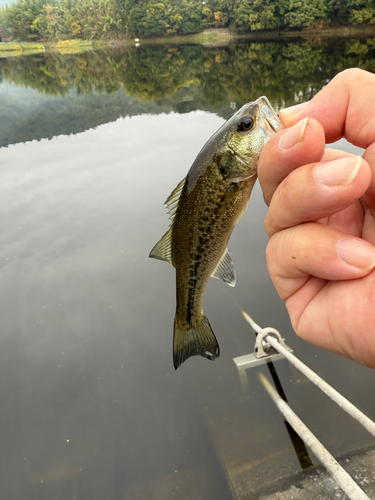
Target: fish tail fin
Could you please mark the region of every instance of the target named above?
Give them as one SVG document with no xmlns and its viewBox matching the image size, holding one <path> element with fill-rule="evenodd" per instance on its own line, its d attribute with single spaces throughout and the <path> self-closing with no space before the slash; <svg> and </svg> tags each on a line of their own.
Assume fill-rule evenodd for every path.
<svg viewBox="0 0 375 500">
<path fill-rule="evenodd" d="M 194 326 L 190 323 L 182 328 L 175 317 L 174 328 L 173 357 L 175 370 L 187 359 L 192 356 L 200 355 L 208 359 L 213 360 L 219 357 L 220 353 L 219 345 L 206 316 L 202 315 L 202 319 L 198 325 Z"/>
</svg>

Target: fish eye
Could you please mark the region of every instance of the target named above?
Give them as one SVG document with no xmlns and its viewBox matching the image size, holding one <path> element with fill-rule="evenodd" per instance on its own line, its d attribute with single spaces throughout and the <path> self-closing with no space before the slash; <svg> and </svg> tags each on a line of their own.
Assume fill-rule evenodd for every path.
<svg viewBox="0 0 375 500">
<path fill-rule="evenodd" d="M 240 122 L 238 128 L 241 132 L 248 132 L 253 128 L 254 124 L 254 119 L 251 117 L 244 117 Z"/>
</svg>

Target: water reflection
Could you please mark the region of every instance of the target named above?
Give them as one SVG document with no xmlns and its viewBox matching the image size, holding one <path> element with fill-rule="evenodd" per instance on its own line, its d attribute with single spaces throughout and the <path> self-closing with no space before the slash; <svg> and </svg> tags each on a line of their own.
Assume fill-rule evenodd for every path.
<svg viewBox="0 0 375 500">
<path fill-rule="evenodd" d="M 156 218 L 150 216 L 158 206 L 163 213 L 160 192 L 182 172 L 181 152 L 188 162 L 194 153 L 179 145 L 190 128 L 203 121 L 199 114 L 188 123 L 171 114 L 164 123 L 155 117 L 135 118 L 117 122 L 76 136 L 12 146 L 1 151 L 2 202 L 1 207 L 1 285 L 2 325 L 0 371 L 2 400 L 7 409 L 1 425 L 7 437 L 1 446 L 7 457 L 1 489 L 3 498 L 56 498 L 56 488 L 62 487 L 65 496 L 81 498 L 168 498 L 175 492 L 177 498 L 207 498 L 213 490 L 217 498 L 228 498 L 228 491 L 202 417 L 195 407 L 196 398 L 184 377 L 172 377 L 169 301 L 173 301 L 172 282 L 147 259 L 150 245 L 165 225 L 164 217 Z M 212 131 L 220 120 L 209 115 L 202 118 Z M 161 147 L 163 135 L 175 129 L 174 140 Z M 142 148 L 139 139 L 146 127 L 148 151 Z M 167 295 L 164 305 L 155 302 L 160 293 Z M 17 484 L 18 496 L 12 496 L 13 484 Z M 148 494 L 152 489 L 160 492 L 155 496 Z"/>
<path fill-rule="evenodd" d="M 356 40 L 331 40 L 322 42 L 240 43 L 218 47 L 184 46 L 131 47 L 126 49 L 101 52 L 88 52 L 76 55 L 44 54 L 0 59 L 0 74 L 3 82 L 36 91 L 26 94 L 17 89 L 22 98 L 13 101 L 6 87 L 0 86 L 0 147 L 17 141 L 52 137 L 61 133 L 75 133 L 113 120 L 121 116 L 174 111 L 181 113 L 199 109 L 213 111 L 226 118 L 244 103 L 265 94 L 276 108 L 309 99 L 339 71 L 348 67 L 357 66 L 375 72 L 375 40 Z M 35 106 L 39 114 L 34 116 Z"/>
<path fill-rule="evenodd" d="M 126 93 L 142 102 L 170 98 L 181 88 L 194 82 L 201 86 L 204 101 L 212 105 L 221 105 L 227 103 L 229 97 L 242 103 L 250 95 L 267 94 L 271 99 L 280 98 L 279 88 L 283 88 L 285 103 L 294 100 L 295 92 L 304 92 L 302 97 L 307 98 L 318 88 L 340 70 L 354 65 L 369 70 L 374 70 L 375 43 L 373 39 L 355 40 L 328 40 L 324 42 L 304 42 L 298 41 L 274 43 L 238 43 L 227 46 L 214 47 L 192 46 L 144 46 L 137 48 L 132 47 L 102 52 L 88 52 L 77 55 L 45 54 L 9 58 L 1 60 L 1 73 L 4 80 L 32 88 L 49 95 L 65 95 L 73 88 L 80 95 L 94 92 L 111 93 L 118 91 L 123 84 Z"/>
<path fill-rule="evenodd" d="M 2 324 L 0 335 L 0 373 L 2 460 L 0 472 L 0 497 L 14 500 L 62 498 L 143 500 L 228 498 L 256 494 L 266 483 L 294 473 L 300 468 L 279 414 L 253 374 L 249 373 L 249 393 L 243 394 L 232 358 L 250 352 L 254 338 L 238 311 L 235 301 L 251 313 L 259 324 L 278 327 L 299 356 L 370 416 L 375 417 L 375 406 L 367 391 L 374 383 L 374 372 L 303 343 L 292 334 L 283 303 L 279 300 L 268 276 L 264 256 L 267 237 L 262 226 L 266 210 L 259 187 L 255 188 L 247 213 L 234 233 L 230 246 L 239 281 L 234 289 L 212 279 L 205 294 L 205 308 L 220 343 L 222 355 L 214 364 L 195 357 L 174 373 L 172 361 L 172 327 L 175 305 L 174 270 L 166 264 L 148 259 L 149 250 L 165 230 L 167 218 L 163 201 L 185 174 L 205 141 L 223 122 L 223 118 L 207 111 L 155 114 L 187 104 L 185 109 L 211 107 L 201 82 L 180 80 L 183 86 L 169 96 L 145 104 L 121 91 L 76 95 L 74 84 L 64 99 L 31 92 L 6 81 L 0 88 L 12 120 L 14 142 L 41 137 L 46 130 L 55 135 L 90 128 L 106 120 L 110 122 L 78 134 L 18 144 L 0 149 L 0 297 Z M 275 366 L 291 405 L 335 455 L 369 445 L 374 441 L 282 361 Z M 216 110 L 223 115 L 231 111 L 230 103 L 240 99 L 241 79 L 260 94 L 261 81 L 243 66 L 243 76 L 220 73 L 221 64 L 240 66 L 241 57 L 232 55 L 234 48 L 200 49 L 201 53 L 222 51 L 222 62 L 195 62 L 203 77 L 218 82 L 215 96 L 224 88 L 228 96 Z M 327 78 L 327 70 L 322 71 L 323 78 L 287 81 L 287 77 L 263 83 L 278 103 L 299 88 L 309 92 Z M 118 115 L 148 111 L 155 113 L 115 120 Z M 1 61 L 3 65 L 23 70 L 20 61 Z"/>
</svg>

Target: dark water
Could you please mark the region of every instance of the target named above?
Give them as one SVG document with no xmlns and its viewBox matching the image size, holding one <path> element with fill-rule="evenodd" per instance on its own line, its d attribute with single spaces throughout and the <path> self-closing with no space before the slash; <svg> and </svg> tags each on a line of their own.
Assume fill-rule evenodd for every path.
<svg viewBox="0 0 375 500">
<path fill-rule="evenodd" d="M 255 369 L 248 372 L 249 390 L 243 393 L 232 358 L 252 351 L 254 339 L 235 303 L 245 308 L 260 325 L 277 327 L 298 356 L 374 419 L 374 371 L 304 343 L 292 332 L 287 315 L 268 277 L 264 255 L 267 239 L 262 225 L 266 209 L 258 186 L 254 191 L 246 215 L 233 234 L 230 245 L 238 279 L 234 290 L 216 279 L 209 283 L 204 307 L 221 345 L 221 358 L 213 363 L 201 358 L 190 359 L 175 373 L 172 362 L 172 332 L 175 298 L 173 267 L 147 258 L 150 250 L 169 225 L 163 201 L 185 174 L 202 146 L 228 116 L 245 102 L 266 94 L 277 108 L 310 98 L 340 70 L 356 65 L 375 72 L 375 45 L 373 40 L 340 40 L 327 43 L 242 44 L 216 48 L 191 46 L 151 47 L 67 56 L 42 55 L 0 60 L 0 243 L 0 301 L 1 307 L 0 354 L 0 434 L 1 438 L 0 497 L 8 499 L 150 500 L 255 498 L 275 480 L 301 470 L 281 417 L 258 381 Z M 373 444 L 373 439 L 283 360 L 275 365 L 291 406 L 335 456 Z"/>
</svg>

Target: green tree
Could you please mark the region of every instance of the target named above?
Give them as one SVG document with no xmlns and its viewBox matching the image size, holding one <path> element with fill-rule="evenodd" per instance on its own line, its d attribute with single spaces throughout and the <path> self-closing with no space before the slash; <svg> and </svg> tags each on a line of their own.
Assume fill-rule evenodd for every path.
<svg viewBox="0 0 375 500">
<path fill-rule="evenodd" d="M 164 4 L 150 1 L 149 3 L 145 2 L 133 5 L 130 10 L 128 16 L 128 20 L 127 33 L 132 36 L 144 36 L 157 35 L 163 33 L 168 25 L 167 20 L 167 11 Z"/>
<path fill-rule="evenodd" d="M 322 20 L 327 19 L 332 12 L 332 4 L 326 0 L 289 0 L 289 5 L 284 17 L 284 21 L 287 26 L 294 28 L 299 28 L 311 26 Z"/>
<path fill-rule="evenodd" d="M 239 6 L 242 0 L 218 0 L 213 2 L 214 8 L 213 13 L 214 11 L 214 17 L 215 21 L 214 22 L 215 26 L 221 27 L 229 27 L 234 21 L 236 17 L 236 13 Z"/>
<path fill-rule="evenodd" d="M 375 0 L 347 0 L 347 5 L 349 13 L 349 23 L 355 25 L 367 23 L 370 24 L 375 24 Z"/>
<path fill-rule="evenodd" d="M 249 17 L 249 26 L 251 30 L 274 29 L 279 28 L 283 23 L 283 19 L 280 13 L 280 7 L 278 1 L 266 0 L 255 0 L 251 4 L 251 11 Z"/>
<path fill-rule="evenodd" d="M 179 33 L 193 33 L 200 32 L 203 26 L 202 11 L 202 4 L 201 0 L 183 0 L 181 4 L 181 12 L 183 19 L 181 23 Z"/>
<path fill-rule="evenodd" d="M 81 38 L 83 34 L 82 26 L 80 18 L 78 17 L 77 0 L 62 0 L 60 3 L 60 19 L 59 26 L 60 36 L 62 39 L 67 38 Z"/>
<path fill-rule="evenodd" d="M 5 12 L 5 8 L 0 8 L 0 40 L 4 42 L 4 41 L 9 40 L 13 38 L 13 31 L 9 23 L 6 18 Z"/>
<path fill-rule="evenodd" d="M 45 4 L 43 6 L 43 10 L 34 20 L 31 25 L 32 32 L 38 33 L 39 37 L 54 40 L 58 38 L 59 30 L 58 15 L 59 17 L 59 7 L 56 5 Z"/>
<path fill-rule="evenodd" d="M 5 20 L 10 35 L 14 38 L 22 40 L 36 40 L 42 36 L 39 33 L 39 27 L 46 28 L 46 23 L 44 19 L 47 13 L 44 7 L 44 0 L 18 0 L 18 1 L 5 8 L 4 15 Z M 51 0 L 50 5 L 53 6 L 57 5 L 56 0 Z"/>
<path fill-rule="evenodd" d="M 115 36 L 122 21 L 120 14 L 116 9 L 116 4 L 111 0 L 81 0 L 76 3 L 76 12 L 77 24 L 81 26 L 83 38 L 91 40 L 91 39 L 106 38 L 111 36 Z"/>
</svg>

